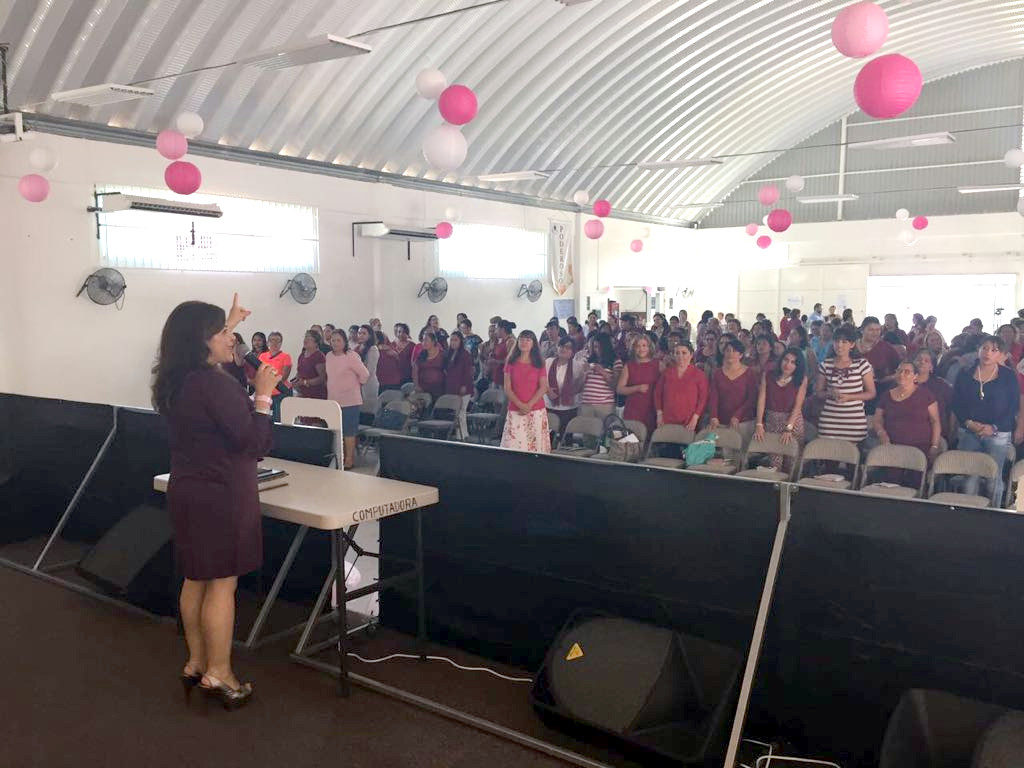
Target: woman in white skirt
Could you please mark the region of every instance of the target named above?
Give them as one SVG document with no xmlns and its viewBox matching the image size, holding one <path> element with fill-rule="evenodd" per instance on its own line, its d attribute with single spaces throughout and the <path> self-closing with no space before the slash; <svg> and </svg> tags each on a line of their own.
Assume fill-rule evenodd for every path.
<svg viewBox="0 0 1024 768">
<path fill-rule="evenodd" d="M 535 334 L 531 331 L 523 331 L 505 365 L 504 390 L 509 401 L 508 412 L 500 447 L 529 452 L 549 453 L 551 449 L 549 425 L 544 397 L 548 390 L 547 374 Z"/>
</svg>

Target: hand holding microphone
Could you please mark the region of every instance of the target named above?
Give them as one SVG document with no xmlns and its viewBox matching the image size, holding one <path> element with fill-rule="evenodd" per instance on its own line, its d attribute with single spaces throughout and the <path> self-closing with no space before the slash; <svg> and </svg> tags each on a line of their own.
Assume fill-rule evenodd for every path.
<svg viewBox="0 0 1024 768">
<path fill-rule="evenodd" d="M 256 397 L 271 397 L 274 393 L 281 379 L 279 372 L 271 366 L 267 364 L 263 364 L 259 366 L 253 382 Z"/>
</svg>

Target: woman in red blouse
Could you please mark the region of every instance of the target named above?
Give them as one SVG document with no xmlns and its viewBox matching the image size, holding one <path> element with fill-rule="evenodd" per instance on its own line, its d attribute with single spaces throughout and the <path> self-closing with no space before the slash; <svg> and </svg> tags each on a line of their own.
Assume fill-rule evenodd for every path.
<svg viewBox="0 0 1024 768">
<path fill-rule="evenodd" d="M 623 368 L 618 380 L 617 393 L 627 396 L 623 415 L 623 419 L 640 421 L 646 425 L 649 434 L 654 431 L 656 424 L 656 411 L 654 401 L 654 390 L 660 374 L 658 362 L 652 357 L 652 345 L 648 336 L 639 335 L 632 345 L 632 358 Z"/>
<path fill-rule="evenodd" d="M 917 382 L 917 369 L 912 362 L 904 362 L 899 365 L 896 372 L 896 386 L 879 396 L 874 416 L 874 429 L 882 445 L 890 443 L 913 446 L 921 450 L 931 461 L 938 453 L 941 428 L 938 407 L 934 397 L 928 388 L 920 386 Z"/>
<path fill-rule="evenodd" d="M 311 330 L 306 332 L 303 342 L 303 348 L 296 363 L 297 377 L 292 381 L 298 395 L 305 398 L 325 399 L 327 395 L 325 369 L 325 357 L 321 350 L 322 340 L 316 331 Z"/>
<path fill-rule="evenodd" d="M 434 333 L 428 330 L 424 330 L 421 343 L 422 349 L 413 364 L 413 377 L 418 391 L 428 392 L 434 401 L 443 394 L 445 389 L 444 356 L 436 340 Z"/>
<path fill-rule="evenodd" d="M 449 347 L 445 355 L 445 394 L 455 395 L 462 398 L 462 408 L 460 412 L 460 427 L 463 438 L 468 434 L 468 428 L 466 414 L 474 387 L 474 366 L 472 358 L 468 351 L 464 348 L 464 337 L 460 331 L 454 331 L 449 338 Z"/>
<path fill-rule="evenodd" d="M 656 426 L 667 424 L 679 424 L 695 430 L 707 403 L 708 395 L 708 380 L 703 371 L 691 364 L 693 359 L 693 349 L 688 341 L 680 341 L 673 350 L 674 365 L 670 366 L 658 380 L 655 387 Z"/>
<path fill-rule="evenodd" d="M 505 372 L 504 389 L 510 403 L 500 447 L 523 451 L 549 453 L 551 449 L 549 427 L 544 397 L 548 389 L 548 379 L 535 334 L 531 331 L 523 331 L 520 335 L 516 347 L 508 359 Z"/>
<path fill-rule="evenodd" d="M 740 424 L 754 419 L 759 387 L 758 376 L 749 368 L 742 363 L 743 349 L 742 345 L 737 339 L 728 339 L 720 355 L 720 367 L 714 371 L 711 379 L 709 397 L 709 428 L 714 429 L 723 424 L 737 430 Z"/>
</svg>

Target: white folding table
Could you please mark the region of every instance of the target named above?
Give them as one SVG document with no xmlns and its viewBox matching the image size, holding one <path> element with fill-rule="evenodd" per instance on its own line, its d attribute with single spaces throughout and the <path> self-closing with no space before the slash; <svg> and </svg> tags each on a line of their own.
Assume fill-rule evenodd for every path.
<svg viewBox="0 0 1024 768">
<path fill-rule="evenodd" d="M 424 604 L 422 529 L 422 508 L 439 502 L 438 490 L 432 487 L 278 459 L 267 459 L 260 465 L 288 472 L 287 484 L 260 490 L 262 515 L 295 524 L 298 530 L 244 644 L 248 649 L 256 646 L 262 629 L 309 528 L 330 532 L 331 540 L 332 566 L 304 628 L 292 657 L 295 661 L 319 668 L 325 666 L 310 657 L 334 641 L 309 646 L 309 638 L 320 617 L 333 583 L 337 596 L 339 694 L 348 696 L 347 645 L 348 631 L 346 605 L 350 601 L 412 579 L 418 582 L 418 638 L 421 644 L 426 640 Z M 350 591 L 346 589 L 344 567 L 347 550 L 351 545 L 359 554 L 382 559 L 381 553 L 365 551 L 352 540 L 358 524 L 406 512 L 415 512 L 416 559 L 411 568 L 387 579 Z M 154 477 L 153 488 L 166 493 L 169 474 Z"/>
</svg>

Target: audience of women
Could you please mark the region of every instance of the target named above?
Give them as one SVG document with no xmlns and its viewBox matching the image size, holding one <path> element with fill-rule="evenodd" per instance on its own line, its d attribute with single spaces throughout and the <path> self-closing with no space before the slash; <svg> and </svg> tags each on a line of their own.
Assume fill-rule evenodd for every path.
<svg viewBox="0 0 1024 768">
<path fill-rule="evenodd" d="M 340 329 L 335 329 L 331 339 L 331 353 L 326 356 L 325 363 L 327 398 L 338 403 L 342 411 L 342 431 L 344 450 L 344 468 L 351 468 L 354 464 L 356 441 L 359 425 L 359 416 L 362 404 L 362 385 L 369 379 L 370 375 L 359 354 L 349 348 L 349 340 L 347 334 Z"/>
<path fill-rule="evenodd" d="M 825 398 L 818 421 L 818 434 L 822 437 L 831 437 L 857 442 L 864 440 L 867 436 L 867 422 L 864 403 L 875 398 L 876 391 L 872 366 L 865 358 L 851 358 L 858 334 L 852 325 L 844 325 L 835 331 L 833 341 L 835 356 L 819 363 L 819 377 L 816 382 L 816 397 Z"/>
<path fill-rule="evenodd" d="M 660 374 L 659 365 L 653 356 L 653 345 L 648 337 L 641 335 L 633 342 L 631 359 L 622 368 L 617 385 L 617 393 L 626 396 L 623 418 L 627 420 L 634 420 L 644 424 L 649 435 L 656 428 L 656 411 L 654 403 L 654 389 Z"/>
<path fill-rule="evenodd" d="M 587 363 L 581 388 L 579 415 L 604 418 L 615 411 L 616 403 L 616 388 L 622 369 L 622 362 L 615 354 L 611 338 L 607 334 L 599 333 L 588 340 L 586 349 L 579 353 Z"/>
<path fill-rule="evenodd" d="M 795 440 L 798 444 L 802 444 L 804 435 L 803 407 L 808 387 L 805 358 L 800 349 L 788 349 L 773 369 L 767 369 L 761 375 L 756 409 L 754 439 L 762 442 L 767 433 L 779 434 L 781 442 L 785 444 Z M 778 470 L 783 469 L 783 456 L 772 456 L 772 467 Z"/>
<path fill-rule="evenodd" d="M 681 425 L 695 431 L 708 403 L 708 379 L 704 372 L 693 364 L 693 347 L 686 341 L 681 341 L 674 349 L 674 362 L 656 382 L 654 401 L 656 412 L 656 426 L 667 424 Z"/>
<path fill-rule="evenodd" d="M 502 447 L 523 451 L 546 453 L 551 451 L 548 419 L 544 397 L 548 390 L 548 378 L 545 374 L 545 366 L 535 334 L 531 331 L 523 331 L 518 338 L 516 346 L 507 361 L 504 389 L 509 405 L 501 442 Z"/>
<path fill-rule="evenodd" d="M 421 344 L 421 349 L 413 364 L 413 378 L 417 390 L 428 393 L 434 401 L 443 394 L 445 389 L 444 355 L 434 333 L 424 328 Z"/>
</svg>

